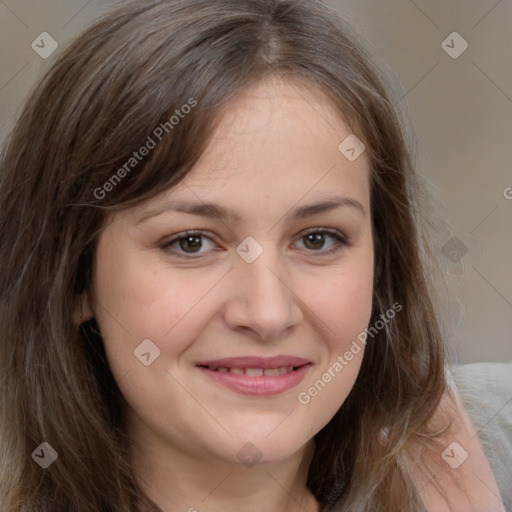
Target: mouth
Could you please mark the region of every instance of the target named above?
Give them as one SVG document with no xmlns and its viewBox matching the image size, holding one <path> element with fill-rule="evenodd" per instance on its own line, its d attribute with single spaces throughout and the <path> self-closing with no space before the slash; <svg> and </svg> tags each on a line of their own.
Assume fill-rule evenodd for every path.
<svg viewBox="0 0 512 512">
<path fill-rule="evenodd" d="M 312 364 L 309 360 L 292 356 L 277 356 L 269 358 L 251 357 L 227 358 L 200 362 L 195 365 L 202 373 L 215 382 L 241 394 L 258 395 L 276 395 L 295 387 L 302 380 Z"/>
<path fill-rule="evenodd" d="M 283 375 L 290 372 L 295 371 L 300 367 L 289 366 L 285 366 L 277 368 L 253 368 L 219 367 L 203 366 L 199 365 L 200 367 L 209 369 L 209 370 L 222 373 L 229 373 L 241 375 L 247 375 L 251 377 L 258 377 L 263 375 L 268 376 L 276 376 Z"/>
</svg>

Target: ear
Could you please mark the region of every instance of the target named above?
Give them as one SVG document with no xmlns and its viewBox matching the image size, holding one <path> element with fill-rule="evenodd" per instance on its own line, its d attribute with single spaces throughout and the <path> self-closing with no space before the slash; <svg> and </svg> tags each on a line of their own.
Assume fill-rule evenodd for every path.
<svg viewBox="0 0 512 512">
<path fill-rule="evenodd" d="M 89 320 L 94 317 L 94 312 L 92 307 L 92 303 L 90 295 L 88 292 L 83 292 L 78 298 L 77 303 L 75 307 L 73 318 L 76 325 L 80 325 L 80 324 Z"/>
</svg>

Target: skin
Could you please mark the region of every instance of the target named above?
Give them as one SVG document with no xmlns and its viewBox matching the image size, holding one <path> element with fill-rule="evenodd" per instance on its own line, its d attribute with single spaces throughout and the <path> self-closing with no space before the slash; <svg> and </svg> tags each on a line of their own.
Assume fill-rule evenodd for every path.
<svg viewBox="0 0 512 512">
<path fill-rule="evenodd" d="M 320 507 L 306 486 L 307 471 L 314 449 L 312 438 L 331 419 L 355 384 L 364 351 L 364 345 L 306 405 L 298 400 L 298 394 L 305 391 L 342 357 L 370 321 L 374 264 L 369 198 L 369 166 L 364 152 L 354 161 L 349 161 L 337 147 L 352 131 L 321 92 L 299 83 L 287 83 L 271 78 L 249 88 L 231 103 L 204 154 L 184 180 L 170 190 L 134 208 L 112 214 L 98 239 L 91 292 L 85 296 L 84 320 L 95 316 L 101 330 L 110 367 L 127 403 L 128 433 L 132 441 L 131 462 L 145 492 L 165 512 L 178 510 L 220 512 L 229 508 L 243 512 L 318 511 Z M 312 363 L 300 385 L 275 396 L 245 396 L 210 380 L 196 366 L 197 361 L 251 355 L 267 357 L 284 354 L 303 357 Z M 174 200 L 213 202 L 237 212 L 242 219 L 218 219 L 164 209 L 165 203 Z M 320 202 L 332 196 L 345 196 L 361 204 L 361 209 L 346 205 L 294 221 L 288 216 L 293 208 Z M 246 262 L 235 250 L 250 235 L 264 251 L 251 263 Z M 133 352 L 147 338 L 160 350 L 160 355 L 146 367 Z M 349 245 L 341 245 L 328 233 L 319 242 L 309 241 L 304 231 L 309 228 L 333 229 L 348 238 Z M 242 464 L 236 454 L 249 442 L 261 459 L 251 467 Z M 177 237 L 186 230 L 204 230 L 195 248 Z M 339 250 L 329 255 L 326 251 L 337 246 Z"/>
</svg>

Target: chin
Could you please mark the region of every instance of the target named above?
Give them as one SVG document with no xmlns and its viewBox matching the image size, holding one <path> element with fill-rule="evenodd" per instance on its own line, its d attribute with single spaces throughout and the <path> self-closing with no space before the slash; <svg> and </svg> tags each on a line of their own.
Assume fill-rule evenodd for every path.
<svg viewBox="0 0 512 512">
<path fill-rule="evenodd" d="M 234 440 L 235 458 L 230 461 L 250 466 L 256 463 L 275 463 L 286 460 L 291 457 L 303 448 L 308 443 L 309 439 L 291 437 L 290 435 L 266 436 L 260 432 L 253 434 L 249 433 L 239 437 Z"/>
</svg>

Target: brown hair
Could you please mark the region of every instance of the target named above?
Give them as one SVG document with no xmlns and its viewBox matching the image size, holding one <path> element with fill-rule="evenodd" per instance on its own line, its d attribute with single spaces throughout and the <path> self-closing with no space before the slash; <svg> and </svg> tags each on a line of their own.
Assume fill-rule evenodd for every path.
<svg viewBox="0 0 512 512">
<path fill-rule="evenodd" d="M 444 348 L 420 252 L 429 246 L 422 241 L 420 192 L 399 119 L 385 80 L 351 28 L 320 2 L 309 0 L 152 0 L 128 3 L 94 24 L 65 49 L 32 93 L 3 151 L 0 173 L 0 279 L 2 340 L 0 344 L 0 496 L 3 511 L 154 511 L 159 509 L 142 493 L 127 460 L 127 443 L 123 429 L 123 399 L 107 364 L 101 338 L 94 319 L 77 326 L 72 316 L 81 293 L 90 286 L 95 243 L 108 212 L 134 205 L 176 185 L 198 160 L 219 120 L 221 109 L 246 86 L 269 75 L 312 83 L 327 95 L 365 145 L 371 168 L 371 201 L 375 256 L 375 282 L 371 326 L 396 302 L 404 308 L 367 345 L 360 372 L 352 391 L 332 420 L 315 436 L 316 450 L 309 470 L 308 485 L 325 511 L 419 510 L 421 505 L 407 470 L 407 447 L 414 439 L 427 434 L 427 426 L 444 391 Z M 169 128 L 154 149 L 128 173 L 118 171 L 162 124 Z M 32 451 L 45 440 L 58 452 L 58 461 L 43 471 L 31 458 Z M 197 103 L 172 129 L 166 123 L 182 106 Z"/>
</svg>

